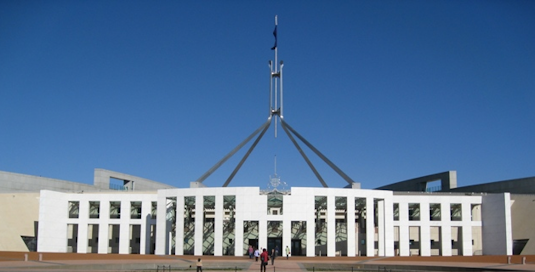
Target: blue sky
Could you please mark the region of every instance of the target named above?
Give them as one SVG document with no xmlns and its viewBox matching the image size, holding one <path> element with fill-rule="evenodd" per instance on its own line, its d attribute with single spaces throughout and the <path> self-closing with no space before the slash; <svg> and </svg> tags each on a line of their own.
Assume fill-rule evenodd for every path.
<svg viewBox="0 0 535 272">
<path fill-rule="evenodd" d="M 278 56 L 284 63 L 284 119 L 363 188 L 373 188 L 403 180 L 449 170 L 457 170 L 459 186 L 535 175 L 535 1 L 16 1 L 0 1 L 0 170 L 87 183 L 93 183 L 93 168 L 102 168 L 143 177 L 181 187 L 187 187 L 262 124 L 268 118 L 269 60 L 273 60 L 274 15 L 278 15 Z M 229 186 L 267 186 L 277 155 L 277 174 L 290 186 L 322 186 L 280 128 L 275 139 L 272 126 Z M 221 186 L 244 154 L 245 148 L 204 181 L 207 186 Z M 305 149 L 330 187 L 343 187 L 347 183 L 309 151 Z"/>
</svg>

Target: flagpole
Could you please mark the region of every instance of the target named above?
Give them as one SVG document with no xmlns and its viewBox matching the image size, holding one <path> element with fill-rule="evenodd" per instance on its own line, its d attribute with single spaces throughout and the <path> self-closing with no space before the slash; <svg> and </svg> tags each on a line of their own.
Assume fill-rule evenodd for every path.
<svg viewBox="0 0 535 272">
<path fill-rule="evenodd" d="M 275 66 L 274 73 L 277 74 L 278 72 L 278 64 L 277 60 L 278 56 L 277 35 L 277 26 L 278 24 L 277 15 L 275 15 L 275 28 L 274 33 L 275 37 L 274 54 L 274 68 Z M 278 85 L 277 77 L 275 77 L 274 84 L 275 82 L 274 91 L 274 110 L 277 111 L 278 109 L 277 96 L 278 98 L 277 83 Z M 275 139 L 277 136 L 277 118 L 275 118 L 275 128 L 274 126 Z"/>
<path fill-rule="evenodd" d="M 275 119 L 274 135 L 276 139 L 277 135 L 277 128 L 278 124 L 277 115 L 279 119 L 282 118 L 282 66 L 283 68 L 282 60 L 279 65 L 278 60 L 277 32 L 278 21 L 277 14 L 275 17 L 275 28 L 273 34 L 275 39 L 274 46 L 270 49 L 274 51 L 274 63 L 269 60 L 270 74 L 270 83 L 269 102 L 270 118 L 276 115 L 274 119 Z M 280 92 L 279 89 L 279 83 L 280 85 Z M 280 83 L 278 82 L 280 78 Z"/>
</svg>

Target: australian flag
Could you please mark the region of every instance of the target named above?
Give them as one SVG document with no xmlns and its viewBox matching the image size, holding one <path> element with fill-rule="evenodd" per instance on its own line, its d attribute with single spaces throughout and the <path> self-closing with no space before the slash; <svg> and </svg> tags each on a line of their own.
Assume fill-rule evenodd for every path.
<svg viewBox="0 0 535 272">
<path fill-rule="evenodd" d="M 273 48 L 272 46 L 271 50 L 275 50 L 277 46 L 277 25 L 275 25 L 275 30 L 274 28 L 273 34 L 275 38 L 275 42 Z"/>
</svg>

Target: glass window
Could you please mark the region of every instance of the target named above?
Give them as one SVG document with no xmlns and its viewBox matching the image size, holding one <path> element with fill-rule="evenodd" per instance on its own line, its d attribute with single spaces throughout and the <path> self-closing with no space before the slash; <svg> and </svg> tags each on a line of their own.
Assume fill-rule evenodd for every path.
<svg viewBox="0 0 535 272">
<path fill-rule="evenodd" d="M 133 219 L 141 219 L 142 217 L 142 202 L 136 201 L 132 201 L 131 203 L 130 214 L 130 218 Z"/>
<path fill-rule="evenodd" d="M 69 201 L 69 218 L 79 218 L 79 201 Z"/>
<path fill-rule="evenodd" d="M 419 221 L 420 219 L 420 204 L 418 203 L 409 203 L 409 221 Z"/>
<path fill-rule="evenodd" d="M 455 203 L 451 203 L 450 206 L 451 221 L 462 221 L 462 204 Z"/>
<path fill-rule="evenodd" d="M 393 220 L 395 221 L 399 221 L 399 203 L 394 203 L 393 206 Z"/>
<path fill-rule="evenodd" d="M 267 214 L 270 215 L 282 215 L 283 213 L 283 195 L 278 192 L 275 191 L 267 195 Z"/>
<path fill-rule="evenodd" d="M 121 202 L 119 201 L 110 201 L 110 219 L 116 219 L 120 218 L 121 212 Z"/>
<path fill-rule="evenodd" d="M 92 218 L 99 218 L 100 212 L 100 202 L 98 201 L 90 201 L 89 204 L 89 217 Z"/>
<path fill-rule="evenodd" d="M 157 211 L 157 201 L 152 201 L 151 204 L 151 217 L 152 219 L 156 219 Z"/>
<path fill-rule="evenodd" d="M 431 203 L 430 206 L 430 221 L 440 221 L 441 219 L 441 204 L 439 203 Z"/>
</svg>

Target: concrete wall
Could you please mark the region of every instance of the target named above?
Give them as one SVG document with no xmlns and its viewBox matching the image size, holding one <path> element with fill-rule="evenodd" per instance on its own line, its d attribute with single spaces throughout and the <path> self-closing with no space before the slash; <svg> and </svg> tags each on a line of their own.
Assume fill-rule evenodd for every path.
<svg viewBox="0 0 535 272">
<path fill-rule="evenodd" d="M 96 168 L 94 172 L 94 183 L 95 187 L 102 189 L 108 189 L 110 184 L 110 178 L 114 178 L 116 179 L 125 181 L 125 189 L 132 191 L 152 191 L 160 189 L 165 189 L 176 188 L 176 187 L 166 184 L 135 176 L 118 172 L 102 169 Z"/>
<path fill-rule="evenodd" d="M 65 252 L 67 225 L 63 219 L 67 218 L 68 205 L 64 199 L 65 195 L 59 192 L 77 193 L 74 196 L 83 195 L 78 193 L 103 192 L 113 192 L 114 195 L 122 192 L 109 189 L 110 177 L 127 180 L 130 182 L 130 188 L 139 191 L 150 190 L 155 194 L 155 189 L 174 188 L 173 186 L 134 176 L 102 169 L 95 169 L 95 182 L 98 186 L 56 179 L 23 174 L 0 171 L 0 250 L 11 251 L 29 251 L 21 236 L 37 238 L 39 216 L 41 216 L 45 226 L 42 249 L 54 251 L 61 248 L 58 252 Z M 45 194 L 45 201 L 41 204 L 45 207 L 44 212 L 40 214 L 39 209 L 40 190 L 49 190 Z M 86 226 L 84 230 L 80 227 L 79 231 L 87 230 Z M 85 242 L 81 240 L 80 245 Z M 137 199 L 138 196 L 131 196 Z"/>
<path fill-rule="evenodd" d="M 38 192 L 41 190 L 48 190 L 68 192 L 93 191 L 100 191 L 92 185 L 68 181 L 43 177 L 9 172 L 0 171 L 0 193 L 19 193 Z M 100 189 L 101 192 L 104 189 Z"/>
<path fill-rule="evenodd" d="M 535 195 L 520 195 L 516 194 L 511 196 L 511 210 L 512 232 L 513 240 L 529 239 L 529 240 L 520 254 L 524 255 L 535 255 L 535 233 L 534 229 L 535 223 Z"/>
<path fill-rule="evenodd" d="M 417 192 L 425 192 L 427 187 L 427 183 L 439 180 L 441 181 L 441 190 L 447 190 L 457 187 L 457 178 L 456 171 L 449 171 L 421 177 L 416 178 L 395 183 L 383 186 L 376 189 L 383 190 L 401 191 L 410 192 L 408 191 Z"/>
<path fill-rule="evenodd" d="M 483 255 L 512 255 L 512 232 L 510 193 L 504 193 L 502 194 L 491 194 L 483 196 L 482 207 L 482 214 L 483 226 L 482 230 L 483 242 Z"/>
<path fill-rule="evenodd" d="M 449 190 L 452 192 L 472 192 L 501 193 L 508 192 L 514 194 L 535 194 L 535 177 L 527 177 L 529 178 L 524 178 L 493 182 L 476 185 L 460 187 Z"/>
<path fill-rule="evenodd" d="M 39 216 L 39 193 L 18 193 L 16 194 L 0 194 L 0 251 L 21 251 L 25 252 L 30 251 L 20 236 L 36 237 L 37 229 L 36 229 Z"/>
<path fill-rule="evenodd" d="M 0 193 L 14 193 L 37 192 L 41 190 L 47 190 L 63 192 L 90 192 L 111 191 L 110 186 L 110 178 L 114 178 L 128 182 L 125 187 L 129 190 L 142 191 L 152 191 L 160 189 L 175 188 L 177 187 L 135 176 L 103 169 L 96 168 L 94 172 L 94 185 L 50 178 L 9 172 L 0 171 Z"/>
</svg>

